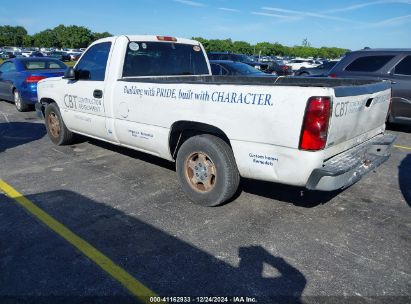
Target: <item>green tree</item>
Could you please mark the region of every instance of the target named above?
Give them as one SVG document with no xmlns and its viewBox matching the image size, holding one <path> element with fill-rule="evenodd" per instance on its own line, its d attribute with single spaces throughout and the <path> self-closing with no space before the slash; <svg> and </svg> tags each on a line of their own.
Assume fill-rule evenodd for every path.
<svg viewBox="0 0 411 304">
<path fill-rule="evenodd" d="M 52 30 L 55 35 L 57 39 L 57 45 L 62 47 L 73 48 L 77 48 L 86 47 L 93 41 L 93 37 L 92 33 L 89 29 L 82 26 L 78 26 L 72 25 L 71 26 L 59 25 Z"/>
<path fill-rule="evenodd" d="M 236 53 L 247 54 L 252 54 L 253 52 L 253 48 L 250 43 L 243 41 L 234 41 L 232 44 L 232 51 Z"/>
<path fill-rule="evenodd" d="M 104 38 L 114 36 L 108 32 L 99 33 L 97 32 L 93 32 L 92 35 L 93 38 L 92 39 L 93 41 L 97 41 L 96 40 Z"/>
<path fill-rule="evenodd" d="M 34 43 L 34 41 L 33 37 L 29 35 L 25 35 L 23 38 L 22 46 L 23 45 L 25 47 L 32 47 Z"/>
<path fill-rule="evenodd" d="M 53 30 L 49 29 L 40 32 L 33 35 L 33 45 L 36 47 L 60 47 L 56 36 Z"/>
<path fill-rule="evenodd" d="M 21 26 L 15 26 L 3 25 L 5 26 L 0 26 L 0 45 L 17 46 L 22 46 L 24 37 L 28 34 L 25 28 Z"/>
</svg>

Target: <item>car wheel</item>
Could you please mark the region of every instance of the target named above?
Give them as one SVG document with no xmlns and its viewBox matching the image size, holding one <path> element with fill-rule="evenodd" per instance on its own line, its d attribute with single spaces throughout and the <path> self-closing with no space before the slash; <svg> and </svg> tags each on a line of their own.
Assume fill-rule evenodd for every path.
<svg viewBox="0 0 411 304">
<path fill-rule="evenodd" d="M 66 127 L 62 118 L 58 107 L 54 102 L 46 106 L 45 113 L 45 123 L 48 135 L 52 142 L 57 145 L 64 145 L 72 143 L 74 134 L 70 131 Z"/>
<path fill-rule="evenodd" d="M 297 76 L 304 76 L 302 77 L 307 76 L 310 74 L 306 72 L 302 72 Z"/>
<path fill-rule="evenodd" d="M 19 112 L 24 112 L 29 110 L 29 105 L 25 104 L 22 100 L 21 96 L 17 89 L 15 89 L 13 93 L 14 97 L 14 101 L 16 108 Z"/>
<path fill-rule="evenodd" d="M 197 204 L 204 206 L 217 206 L 227 201 L 233 197 L 239 186 L 240 177 L 232 150 L 228 144 L 220 138 L 209 134 L 205 134 L 192 137 L 183 143 L 178 153 L 176 166 L 178 179 L 182 188 L 190 200 Z"/>
</svg>

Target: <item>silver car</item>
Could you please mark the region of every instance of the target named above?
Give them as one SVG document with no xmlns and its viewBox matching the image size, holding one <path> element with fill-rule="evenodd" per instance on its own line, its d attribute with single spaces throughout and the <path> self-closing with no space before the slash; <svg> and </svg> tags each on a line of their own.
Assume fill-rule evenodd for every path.
<svg viewBox="0 0 411 304">
<path fill-rule="evenodd" d="M 392 86 L 392 105 L 389 117 L 389 122 L 394 123 L 398 123 L 411 124 L 411 49 L 366 49 L 348 53 L 341 61 L 334 66 L 329 73 L 329 77 L 348 78 L 368 78 L 391 81 Z"/>
</svg>

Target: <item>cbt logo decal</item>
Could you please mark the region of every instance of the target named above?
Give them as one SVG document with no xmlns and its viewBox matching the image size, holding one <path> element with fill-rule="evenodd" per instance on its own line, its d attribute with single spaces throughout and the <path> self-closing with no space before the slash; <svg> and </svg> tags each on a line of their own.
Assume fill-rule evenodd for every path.
<svg viewBox="0 0 411 304">
<path fill-rule="evenodd" d="M 336 104 L 335 109 L 335 116 L 337 117 L 341 117 L 346 115 L 347 114 L 349 102 L 340 102 Z"/>
</svg>

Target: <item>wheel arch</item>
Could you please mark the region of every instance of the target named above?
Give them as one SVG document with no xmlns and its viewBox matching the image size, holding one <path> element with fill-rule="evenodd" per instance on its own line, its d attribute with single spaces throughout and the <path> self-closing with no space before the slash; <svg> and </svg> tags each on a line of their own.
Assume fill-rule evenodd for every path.
<svg viewBox="0 0 411 304">
<path fill-rule="evenodd" d="M 54 103 L 58 106 L 57 102 L 54 99 L 50 98 L 49 98 L 44 97 L 39 100 L 40 108 L 40 110 L 43 116 L 44 119 L 45 115 L 45 110 L 46 106 L 52 103 Z"/>
<path fill-rule="evenodd" d="M 231 144 L 229 139 L 225 132 L 221 129 L 213 125 L 208 124 L 200 122 L 192 121 L 178 121 L 174 122 L 170 129 L 169 138 L 169 149 L 171 156 L 175 160 L 179 149 L 184 142 L 188 139 L 194 136 L 204 134 L 209 134 L 217 136 L 223 140 L 231 147 Z"/>
</svg>

